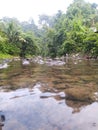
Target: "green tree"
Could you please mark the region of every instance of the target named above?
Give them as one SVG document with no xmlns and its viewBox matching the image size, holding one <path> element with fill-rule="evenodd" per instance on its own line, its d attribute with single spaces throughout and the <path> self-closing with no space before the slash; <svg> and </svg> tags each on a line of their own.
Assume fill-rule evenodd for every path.
<svg viewBox="0 0 98 130">
<path fill-rule="evenodd" d="M 34 40 L 34 39 L 31 33 L 27 33 L 25 34 L 24 35 L 24 36 L 20 38 L 21 45 L 20 50 L 20 57 L 24 58 L 28 55 L 35 55 L 39 50 L 37 49 L 39 49 L 35 41 Z"/>
<path fill-rule="evenodd" d="M 96 33 L 95 33 L 92 32 L 88 33 L 86 38 L 84 40 L 84 47 L 83 45 L 84 49 L 84 53 L 86 53 L 88 55 L 94 56 L 98 56 L 98 34 Z"/>
</svg>

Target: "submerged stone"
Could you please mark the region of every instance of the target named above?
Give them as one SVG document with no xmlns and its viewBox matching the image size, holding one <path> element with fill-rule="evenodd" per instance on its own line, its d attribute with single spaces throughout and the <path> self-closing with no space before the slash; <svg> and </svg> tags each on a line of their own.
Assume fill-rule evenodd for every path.
<svg viewBox="0 0 98 130">
<path fill-rule="evenodd" d="M 78 101 L 87 102 L 93 102 L 95 100 L 93 96 L 93 92 L 90 88 L 84 87 L 75 87 L 71 88 L 65 90 L 66 95 L 66 99 L 74 100 Z"/>
</svg>

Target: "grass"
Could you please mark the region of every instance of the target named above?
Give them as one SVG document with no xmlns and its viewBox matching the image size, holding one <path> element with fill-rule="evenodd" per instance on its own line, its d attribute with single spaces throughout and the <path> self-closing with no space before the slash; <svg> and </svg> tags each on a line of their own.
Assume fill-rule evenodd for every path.
<svg viewBox="0 0 98 130">
<path fill-rule="evenodd" d="M 20 57 L 18 56 L 13 56 L 8 54 L 0 53 L 0 59 L 10 59 L 16 57 Z M 27 55 L 26 58 L 31 58 L 36 56 L 32 55 L 34 56 L 31 55 Z"/>
<path fill-rule="evenodd" d="M 9 59 L 14 57 L 8 54 L 6 54 L 0 53 L 0 59 L 4 59 L 8 58 Z"/>
</svg>

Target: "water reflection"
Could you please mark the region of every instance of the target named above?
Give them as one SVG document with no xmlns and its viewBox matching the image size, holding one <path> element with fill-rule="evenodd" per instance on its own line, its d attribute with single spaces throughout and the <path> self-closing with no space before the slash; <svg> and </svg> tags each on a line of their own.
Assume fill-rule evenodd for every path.
<svg viewBox="0 0 98 130">
<path fill-rule="evenodd" d="M 86 102 L 82 102 L 70 100 L 67 100 L 65 101 L 68 106 L 74 109 L 73 110 L 72 112 L 73 114 L 81 111 L 83 107 L 88 106 L 86 105 L 90 105 L 90 103 Z"/>
<path fill-rule="evenodd" d="M 63 130 L 67 129 L 68 130 L 73 130 L 75 127 L 75 130 L 97 130 L 98 128 L 98 116 L 96 116 L 98 108 L 98 103 L 89 104 L 86 106 L 87 104 L 85 104 L 85 107 L 84 108 L 82 103 L 82 107 L 83 107 L 80 112 L 77 110 L 81 108 L 81 104 L 75 103 L 77 102 L 72 102 L 68 101 L 68 102 L 64 99 L 66 98 L 60 98 L 60 96 L 63 97 L 65 96 L 64 93 L 59 92 L 55 93 L 45 92 L 46 93 L 41 92 L 41 83 L 37 83 L 32 89 L 24 88 L 26 89 L 20 89 L 15 91 L 9 92 L 3 92 L 0 94 L 1 104 L 1 110 L 2 108 L 5 112 L 7 118 L 6 121 L 6 125 L 2 128 L 5 130 L 17 130 L 15 129 L 22 130 L 37 130 L 41 129 L 46 130 L 55 130 L 55 129 L 59 130 Z M 48 98 L 41 98 L 41 96 L 45 96 Z M 79 112 L 79 114 L 72 114 L 75 112 Z"/>
</svg>

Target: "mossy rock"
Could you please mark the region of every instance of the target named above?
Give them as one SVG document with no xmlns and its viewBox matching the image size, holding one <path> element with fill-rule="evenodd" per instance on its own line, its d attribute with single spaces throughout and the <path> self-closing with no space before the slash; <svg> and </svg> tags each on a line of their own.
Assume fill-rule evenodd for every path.
<svg viewBox="0 0 98 130">
<path fill-rule="evenodd" d="M 93 93 L 95 92 L 91 91 L 93 90 L 86 87 L 72 87 L 74 88 L 69 88 L 65 90 L 66 95 L 66 99 L 79 101 L 88 102 L 93 102 L 94 100 Z"/>
</svg>

